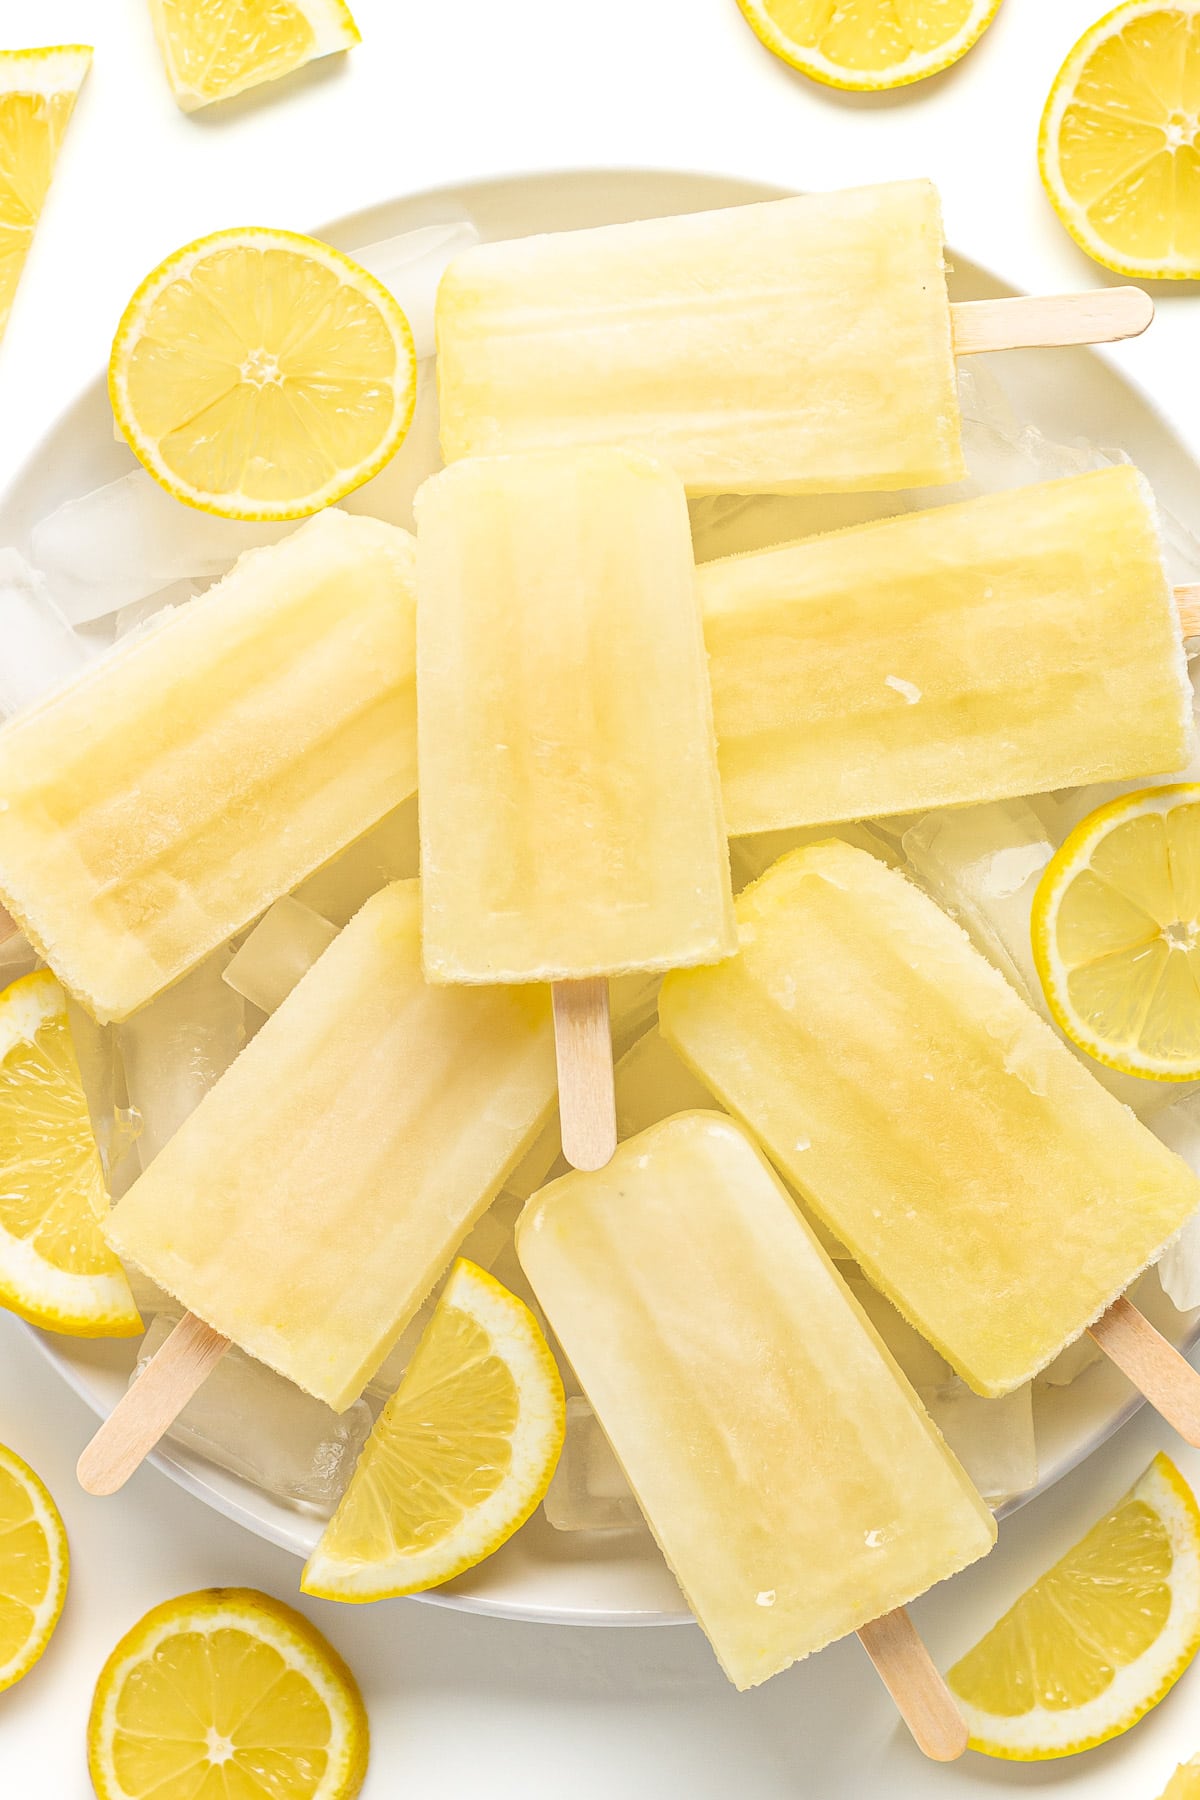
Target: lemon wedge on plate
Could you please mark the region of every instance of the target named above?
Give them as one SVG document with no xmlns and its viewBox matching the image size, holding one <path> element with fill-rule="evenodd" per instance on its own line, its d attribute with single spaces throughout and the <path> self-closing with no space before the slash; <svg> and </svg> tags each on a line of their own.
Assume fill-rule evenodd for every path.
<svg viewBox="0 0 1200 1800">
<path fill-rule="evenodd" d="M 1001 0 L 868 0 L 737 0 L 741 10 L 764 45 L 791 66 L 825 85 L 860 91 L 896 88 L 936 73 L 957 61 L 974 45 L 996 15 Z"/>
<path fill-rule="evenodd" d="M 972 1749 L 1008 1760 L 1046 1760 L 1089 1749 L 1128 1730 L 1171 1689 L 1200 1646 L 1200 1513 L 1193 1494 L 1170 1460 L 1160 1453 L 1130 1491 L 1063 1558 L 1026 1591 L 979 1643 L 951 1669 L 947 1679 L 968 1724 Z"/>
<path fill-rule="evenodd" d="M 1077 826 L 1045 869 L 1032 905 L 1032 938 L 1035 961 L 1051 1011 L 1071 1040 L 1094 1059 L 1125 1073 L 1150 1079 L 1183 1081 L 1200 1077 L 1200 783 L 1141 790 L 1098 809 Z"/>
<path fill-rule="evenodd" d="M 362 1602 L 425 1590 L 463 1572 L 500 1548 L 527 1519 L 546 1492 L 563 1445 L 566 1403 L 556 1363 L 535 1320 L 525 1304 L 471 1262 L 459 1259 L 399 1387 L 375 1425 L 347 1491 L 303 1571 L 304 1592 L 347 1602 Z"/>
<path fill-rule="evenodd" d="M 141 1334 L 143 1326 L 122 1267 L 103 1237 L 97 1217 L 108 1210 L 108 1199 L 71 1039 L 63 990 L 48 971 L 39 971 L 18 980 L 0 994 L 0 1304 L 45 1329 L 78 1336 L 127 1336 Z"/>
<path fill-rule="evenodd" d="M 313 239 L 285 231 L 247 228 L 219 232 L 176 251 L 146 278 L 129 303 L 118 327 L 110 359 L 109 393 L 118 427 L 143 465 L 175 497 L 199 509 L 233 519 L 272 520 L 302 517 L 327 506 L 370 478 L 389 460 L 409 428 L 416 394 L 416 360 L 409 322 L 387 288 L 349 258 Z"/>
<path fill-rule="evenodd" d="M 1055 79 L 1041 122 L 1039 156 L 1043 185 L 1063 224 L 1089 256 L 1119 273 L 1150 278 L 1194 278 L 1200 275 L 1200 0 L 1132 0 L 1101 19 L 1076 43 Z"/>
<path fill-rule="evenodd" d="M 191 111 L 286 74 L 318 58 L 350 48 L 360 42 L 360 35 L 345 0 L 150 0 L 153 23 L 174 95 L 182 110 Z"/>
<path fill-rule="evenodd" d="M 61 1614 L 68 1582 L 69 1556 L 65 1528 L 52 1498 L 33 1470 L 14 1452 L 0 1445 L 0 1691 L 9 1687 L 26 1675 L 43 1654 Z"/>
<path fill-rule="evenodd" d="M 101 1672 L 94 1694 L 88 1729 L 88 1765 L 98 1800 L 349 1800 L 361 1790 L 369 1756 L 369 1728 L 360 1692 L 351 1671 L 315 1627 L 295 1611 L 264 1594 L 247 1589 L 213 1589 L 181 1596 L 152 1609 L 117 1645 Z"/>
<path fill-rule="evenodd" d="M 0 52 L 0 335 L 6 326 L 16 290 L 48 190 L 57 157 L 79 90 L 91 64 L 93 50 L 85 46 L 69 46 Z"/>
</svg>

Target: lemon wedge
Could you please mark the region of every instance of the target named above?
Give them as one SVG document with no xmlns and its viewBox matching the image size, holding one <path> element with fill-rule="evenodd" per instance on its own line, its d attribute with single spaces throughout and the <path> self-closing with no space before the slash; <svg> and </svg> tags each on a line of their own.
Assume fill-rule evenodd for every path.
<svg viewBox="0 0 1200 1800">
<path fill-rule="evenodd" d="M 212 1589 L 177 1597 L 151 1610 L 118 1644 L 104 1666 L 95 1689 L 88 1729 L 89 1770 L 98 1800 L 258 1800 L 349 1800 L 361 1790 L 369 1756 L 369 1728 L 360 1692 L 351 1671 L 315 1627 L 293 1609 L 253 1589 Z"/>
<path fill-rule="evenodd" d="M 144 1329 L 122 1267 L 104 1240 L 98 1219 L 109 1206 L 72 1042 L 63 991 L 49 971 L 39 971 L 18 980 L 0 994 L 0 1304 L 45 1329 L 78 1336 L 131 1336 Z"/>
<path fill-rule="evenodd" d="M 131 299 L 117 330 L 110 361 L 109 392 L 118 427 L 143 465 L 173 496 L 198 509 L 230 518 L 273 520 L 301 517 L 327 506 L 377 473 L 395 451 L 410 425 L 416 393 L 416 361 L 409 322 L 387 288 L 348 258 L 316 240 L 289 232 L 247 228 L 220 232 L 182 248 L 149 274 Z"/>
<path fill-rule="evenodd" d="M 75 101 L 92 59 L 91 47 L 73 45 L 48 48 L 0 52 L 0 335 L 4 331 Z"/>
<path fill-rule="evenodd" d="M 153 23 L 174 96 L 182 109 L 189 112 L 289 73 L 314 60 L 359 44 L 360 34 L 344 0 L 150 0 Z"/>
<path fill-rule="evenodd" d="M 63 1523 L 50 1494 L 33 1470 L 14 1452 L 0 1445 L 0 1692 L 25 1676 L 41 1657 L 56 1627 L 65 1599 L 69 1568 L 68 1544 Z"/>
<path fill-rule="evenodd" d="M 1177 1082 L 1200 1076 L 1200 783 L 1141 790 L 1098 809 L 1077 826 L 1044 870 L 1032 907 L 1032 941 L 1036 965 L 1051 1011 L 1070 1039 L 1094 1059 L 1130 1075 Z"/>
<path fill-rule="evenodd" d="M 1152 278 L 1194 278 L 1200 274 L 1200 0 L 1132 0 L 1101 19 L 1074 46 L 1054 81 L 1040 125 L 1039 160 L 1045 190 L 1065 227 L 1089 256 L 1119 273 Z"/>
<path fill-rule="evenodd" d="M 866 0 L 737 0 L 742 12 L 764 45 L 791 66 L 821 83 L 839 88 L 863 91 L 896 88 L 935 74 L 960 59 L 977 41 L 998 12 L 1000 0 Z"/>
<path fill-rule="evenodd" d="M 1187 1764 L 1179 1766 L 1160 1797 L 1160 1800 L 1200 1800 L 1200 1756 L 1192 1758 Z"/>
<path fill-rule="evenodd" d="M 1193 1494 L 1170 1460 L 1160 1453 L 1130 1491 L 1062 1559 L 1043 1575 L 949 1673 L 948 1680 L 968 1724 L 971 1748 L 994 1757 L 1023 1761 L 1052 1759 L 1089 1749 L 1128 1730 L 1170 1690 L 1200 1647 L 1200 1513 Z"/>
<path fill-rule="evenodd" d="M 340 1601 L 361 1602 L 426 1590 L 470 1568 L 498 1549 L 525 1522 L 546 1492 L 563 1445 L 566 1405 L 560 1376 L 546 1341 L 525 1304 L 471 1262 L 458 1260 L 398 1390 L 377 1421 L 347 1491 L 303 1572 L 302 1591 Z"/>
</svg>

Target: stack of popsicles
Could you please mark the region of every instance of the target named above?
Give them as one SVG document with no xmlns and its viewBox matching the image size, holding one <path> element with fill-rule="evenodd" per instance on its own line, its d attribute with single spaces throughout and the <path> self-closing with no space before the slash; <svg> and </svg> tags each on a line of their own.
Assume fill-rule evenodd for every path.
<svg viewBox="0 0 1200 1800">
<path fill-rule="evenodd" d="M 1106 1314 L 1104 1348 L 1122 1357 L 1122 1292 L 1200 1204 L 1200 1183 L 1101 1088 L 931 902 L 865 851 L 827 841 L 785 857 L 733 906 L 725 832 L 779 831 L 1171 771 L 1188 758 L 1191 708 L 1178 603 L 1165 577 L 1149 488 L 1127 467 L 995 495 L 693 568 L 687 494 L 897 489 L 961 478 L 955 352 L 1122 337 L 1145 327 L 1151 308 L 1135 289 L 1051 302 L 949 303 L 936 192 L 916 182 L 469 249 L 444 276 L 436 321 L 445 470 L 417 498 L 417 536 L 334 510 L 247 558 L 208 594 L 0 731 L 0 896 L 32 943 L 97 1019 L 124 1019 L 366 832 L 420 785 L 421 881 L 385 887 L 352 919 L 111 1213 L 112 1243 L 191 1310 L 83 1457 L 80 1476 L 97 1492 L 118 1486 L 230 1341 L 340 1409 L 370 1378 L 559 1103 L 569 1174 L 532 1198 L 518 1233 L 522 1263 L 671 1565 L 732 1680 L 744 1687 L 857 1630 L 931 1755 L 964 1747 L 949 1699 L 898 1609 L 990 1548 L 992 1519 L 769 1165 L 783 1174 L 877 1285 L 979 1393 L 1006 1393 Z M 652 1127 L 618 1152 L 606 984 L 663 974 L 662 1033 L 738 1122 L 693 1112 Z M 1200 1386 L 1142 1336 L 1137 1378 L 1181 1429 L 1200 1442 Z"/>
</svg>

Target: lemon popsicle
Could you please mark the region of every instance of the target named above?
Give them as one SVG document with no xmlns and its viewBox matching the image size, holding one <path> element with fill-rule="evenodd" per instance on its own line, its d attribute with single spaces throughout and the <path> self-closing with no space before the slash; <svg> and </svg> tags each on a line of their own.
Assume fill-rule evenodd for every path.
<svg viewBox="0 0 1200 1800">
<path fill-rule="evenodd" d="M 720 969 L 670 975 L 659 1000 L 662 1032 L 731 1112 L 742 1119 L 872 1281 L 978 1393 L 1000 1396 L 1031 1378 L 1100 1316 L 1200 1205 L 1200 1181 L 1104 1090 L 937 907 L 902 876 L 861 850 L 829 840 L 787 855 L 738 899 L 741 953 Z"/>
<path fill-rule="evenodd" d="M 88 669 L 81 677 L 0 730 L 0 898 L 66 986 L 101 1020 L 123 1020 L 403 801 L 416 787 L 414 546 L 410 535 L 377 521 L 331 509 L 280 542 L 246 554 L 222 582 Z"/>
<path fill-rule="evenodd" d="M 621 1145 L 607 1170 L 565 1176 L 531 1199 L 518 1225 L 519 1257 L 676 1577 L 730 1680 L 742 1690 L 904 1604 L 989 1551 L 996 1531 L 989 1512 L 774 1175 L 736 1124 L 714 1113 L 679 1114 Z"/>
<path fill-rule="evenodd" d="M 696 573 L 711 671 L 725 809 L 731 833 L 751 833 L 986 800 L 1172 771 L 1187 763 L 1192 743 L 1192 697 L 1177 606 L 1164 570 L 1153 498 L 1143 476 L 1125 465 L 1005 492 L 702 565 Z"/>
</svg>

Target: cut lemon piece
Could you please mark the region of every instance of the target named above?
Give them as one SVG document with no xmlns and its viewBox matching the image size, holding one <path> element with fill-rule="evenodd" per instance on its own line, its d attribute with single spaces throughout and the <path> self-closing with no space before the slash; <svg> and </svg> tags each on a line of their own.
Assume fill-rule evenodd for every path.
<svg viewBox="0 0 1200 1800">
<path fill-rule="evenodd" d="M 65 1599 L 69 1568 L 69 1551 L 63 1522 L 49 1493 L 34 1471 L 13 1452 L 0 1444 L 0 1692 L 24 1677 L 41 1657 L 56 1627 Z"/>
<path fill-rule="evenodd" d="M 1044 871 L 1032 907 L 1032 938 L 1035 961 L 1052 1014 L 1073 1042 L 1094 1059 L 1125 1073 L 1156 1080 L 1188 1080 L 1200 1076 L 1200 784 L 1146 789 L 1098 809 L 1076 827 Z"/>
<path fill-rule="evenodd" d="M 1101 19 L 1075 45 L 1055 80 L 1040 123 L 1039 158 L 1043 184 L 1063 224 L 1088 255 L 1115 272 L 1153 278 L 1193 278 L 1200 274 L 1200 0 L 1132 0 Z"/>
<path fill-rule="evenodd" d="M 401 443 L 411 421 L 416 389 L 416 363 L 409 321 L 386 288 L 347 257 L 318 241 L 289 232 L 247 228 L 220 232 L 182 248 L 149 275 L 131 299 L 118 328 L 110 361 L 109 392 L 117 425 L 144 466 L 174 497 L 202 510 L 232 518 L 264 520 L 301 517 L 327 506 L 377 473 Z"/>
<path fill-rule="evenodd" d="M 80 88 L 91 64 L 92 50 L 88 46 L 72 46 L 0 52 L 0 335 L 6 326 L 16 290 L 53 173 L 55 162 Z"/>
<path fill-rule="evenodd" d="M 1050 1759 L 1086 1750 L 1126 1731 L 1170 1690 L 1200 1646 L 1200 1513 L 1193 1494 L 1170 1460 L 1160 1453 L 1132 1489 L 1067 1554 L 1034 1584 L 949 1674 L 948 1681 L 967 1721 L 972 1749 L 1000 1758 L 1025 1761 Z"/>
<path fill-rule="evenodd" d="M 153 1609 L 121 1640 L 105 1664 L 96 1686 L 88 1727 L 89 1768 L 98 1800 L 349 1800 L 361 1790 L 369 1755 L 369 1728 L 361 1695 L 351 1671 L 315 1627 L 292 1609 L 253 1589 L 212 1589 L 178 1597 Z"/>
<path fill-rule="evenodd" d="M 353 18 L 344 0 L 150 0 L 154 27 L 175 98 L 183 110 L 192 111 L 288 73 L 316 59 L 351 48 L 362 40 Z"/>
<path fill-rule="evenodd" d="M 98 1218 L 108 1210 L 108 1198 L 70 1035 L 64 993 L 49 971 L 39 971 L 18 980 L 0 994 L 0 1304 L 46 1329 L 77 1336 L 128 1336 L 144 1329 L 122 1267 L 104 1240 Z"/>
<path fill-rule="evenodd" d="M 471 1262 L 459 1259 L 401 1383 L 375 1425 L 347 1491 L 303 1572 L 302 1591 L 340 1601 L 361 1602 L 425 1590 L 463 1572 L 500 1548 L 530 1516 L 549 1486 L 563 1443 L 566 1411 L 562 1385 L 551 1351 L 526 1305 Z"/>
<path fill-rule="evenodd" d="M 1200 1800 L 1200 1755 L 1191 1759 L 1187 1764 L 1179 1766 L 1160 1797 L 1160 1800 Z"/>
<path fill-rule="evenodd" d="M 825 85 L 854 90 L 891 89 L 925 78 L 955 63 L 974 45 L 996 15 L 1001 0 L 737 0 L 741 10 L 764 45 L 790 65 Z"/>
</svg>

